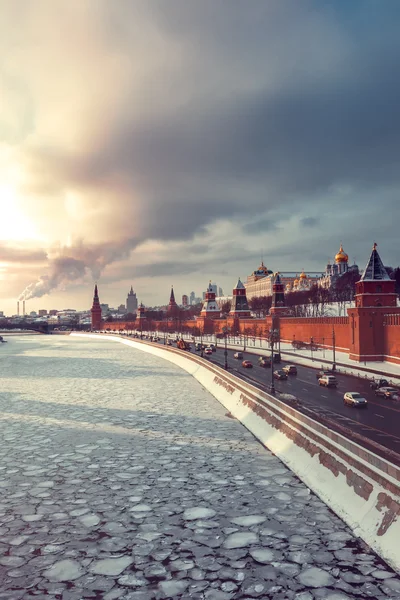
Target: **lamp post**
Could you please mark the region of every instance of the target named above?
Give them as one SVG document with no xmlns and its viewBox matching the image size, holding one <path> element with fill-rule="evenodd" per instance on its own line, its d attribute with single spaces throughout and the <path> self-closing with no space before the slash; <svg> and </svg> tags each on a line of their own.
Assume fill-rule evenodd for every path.
<svg viewBox="0 0 400 600">
<path fill-rule="evenodd" d="M 269 336 L 271 349 L 271 390 L 270 388 L 271 394 L 275 394 L 274 373 L 273 365 L 274 359 L 274 347 L 275 341 L 278 341 L 279 337 L 279 331 L 276 329 L 272 328 L 269 332 Z"/>
<path fill-rule="evenodd" d="M 336 347 L 335 332 L 334 328 L 333 326 L 332 333 L 332 342 L 333 356 L 332 371 L 335 371 L 336 369 Z"/>
<path fill-rule="evenodd" d="M 203 350 L 202 335 L 202 330 L 200 326 L 200 344 L 201 348 L 200 349 L 200 354 L 202 358 L 204 354 Z"/>
<path fill-rule="evenodd" d="M 226 322 L 226 324 L 224 328 L 223 327 L 224 337 L 224 343 L 225 347 L 224 352 L 224 366 L 225 370 L 228 370 L 228 357 L 227 342 L 227 338 L 229 330 L 227 323 L 227 319 Z"/>
<path fill-rule="evenodd" d="M 311 337 L 310 339 L 310 343 L 311 357 L 312 362 L 313 360 L 313 337 Z"/>
</svg>

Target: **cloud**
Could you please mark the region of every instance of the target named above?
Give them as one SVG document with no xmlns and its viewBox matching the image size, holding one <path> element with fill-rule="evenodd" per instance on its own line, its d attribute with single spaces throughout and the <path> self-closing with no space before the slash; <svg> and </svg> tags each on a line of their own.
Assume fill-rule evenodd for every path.
<svg viewBox="0 0 400 600">
<path fill-rule="evenodd" d="M 0 243 L 0 262 L 11 263 L 29 263 L 44 262 L 47 258 L 47 254 L 45 250 L 35 248 L 31 249 L 24 247 L 12 246 L 8 243 L 9 244 Z"/>
<path fill-rule="evenodd" d="M 320 223 L 320 218 L 316 217 L 304 217 L 300 219 L 300 224 L 305 227 L 309 227 L 312 228 L 318 226 Z"/>
<path fill-rule="evenodd" d="M 194 272 L 221 268 L 220 248 L 213 242 L 226 232 L 225 223 L 238 226 L 226 235 L 239 235 L 244 271 L 262 247 L 276 262 L 275 271 L 291 261 L 296 270 L 303 226 L 307 227 L 308 245 L 321 245 L 307 260 L 331 253 L 330 244 L 346 232 L 354 247 L 347 250 L 363 256 L 365 237 L 378 227 L 384 227 L 390 263 L 396 260 L 397 219 L 383 216 L 398 213 L 400 126 L 397 116 L 400 97 L 400 83 L 394 75 L 400 68 L 400 41 L 397 30 L 399 3 L 387 1 L 377 9 L 375 3 L 320 3 L 313 0 L 274 0 L 249 4 L 241 0 L 227 7 L 209 0 L 196 4 L 178 0 L 166 2 L 87 0 L 59 4 L 38 0 L 34 5 L 20 0 L 5 1 L 0 28 L 0 53 L 6 57 L 0 71 L 1 98 L 0 136 L 22 174 L 17 184 L 26 217 L 40 224 L 44 251 L 38 250 L 37 261 L 48 255 L 48 267 L 26 294 L 41 294 L 98 276 L 117 277 L 120 261 L 126 261 L 138 278 L 152 270 L 187 277 L 186 261 L 169 255 L 171 243 L 181 242 L 180 252 Z M 165 257 L 150 255 L 137 264 L 137 249 L 148 240 L 160 240 Z M 230 253 L 224 254 L 223 269 L 237 278 L 236 238 L 229 237 Z M 363 231 L 350 224 L 362 214 Z M 68 237 L 84 241 L 66 244 Z M 329 220 L 320 220 L 320 214 L 330 214 Z M 22 253 L 19 259 L 25 262 L 30 258 Z"/>
</svg>

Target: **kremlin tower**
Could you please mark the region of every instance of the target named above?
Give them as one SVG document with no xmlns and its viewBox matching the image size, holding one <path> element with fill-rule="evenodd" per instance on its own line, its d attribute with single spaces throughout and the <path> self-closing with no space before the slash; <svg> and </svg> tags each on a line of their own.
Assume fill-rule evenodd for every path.
<svg viewBox="0 0 400 600">
<path fill-rule="evenodd" d="M 275 277 L 273 285 L 272 305 L 270 311 L 270 315 L 284 315 L 287 311 L 285 304 L 284 286 L 281 280 L 279 273 L 275 273 Z"/>
<path fill-rule="evenodd" d="M 95 284 L 93 302 L 91 310 L 91 330 L 100 330 L 102 321 L 102 313 L 99 300 L 97 284 Z"/>
<path fill-rule="evenodd" d="M 232 304 L 230 312 L 230 316 L 237 318 L 250 317 L 251 315 L 246 295 L 246 291 L 245 287 L 239 278 L 236 286 L 233 290 L 233 295 Z"/>
<path fill-rule="evenodd" d="M 205 298 L 202 309 L 200 315 L 205 318 L 215 318 L 220 316 L 220 310 L 216 302 L 216 294 L 213 288 L 210 280 L 205 296 Z"/>
<path fill-rule="evenodd" d="M 167 308 L 167 310 L 169 313 L 178 311 L 177 310 L 178 308 L 177 302 L 176 304 L 173 287 L 172 285 L 171 290 L 169 304 Z"/>
<path fill-rule="evenodd" d="M 347 310 L 350 322 L 350 358 L 361 362 L 372 361 L 381 361 L 385 359 L 385 330 L 387 315 L 400 315 L 400 309 L 397 305 L 397 295 L 395 291 L 395 281 L 390 279 L 377 250 L 377 244 L 374 243 L 368 263 L 360 279 L 356 284 L 356 292 L 355 296 L 356 306 Z"/>
</svg>

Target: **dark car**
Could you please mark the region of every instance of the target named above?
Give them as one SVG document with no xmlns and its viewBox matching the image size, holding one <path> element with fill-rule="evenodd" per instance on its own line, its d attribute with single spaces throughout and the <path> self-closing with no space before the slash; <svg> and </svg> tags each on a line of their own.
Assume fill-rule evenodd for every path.
<svg viewBox="0 0 400 600">
<path fill-rule="evenodd" d="M 285 365 L 282 370 L 287 374 L 290 375 L 297 375 L 297 367 L 294 365 Z"/>
<path fill-rule="evenodd" d="M 348 405 L 363 408 L 367 408 L 368 404 L 367 400 L 360 393 L 356 392 L 347 392 L 344 394 L 343 401 L 345 405 Z"/>
<path fill-rule="evenodd" d="M 245 368 L 253 368 L 253 367 L 252 363 L 248 360 L 244 360 L 242 363 L 242 366 Z"/>
<path fill-rule="evenodd" d="M 280 363 L 281 361 L 281 354 L 279 353 L 275 353 L 273 359 L 274 363 Z"/>
<path fill-rule="evenodd" d="M 387 387 L 389 386 L 389 382 L 385 379 L 379 379 L 371 382 L 370 385 L 371 389 L 375 389 L 375 390 L 383 387 Z"/>
<path fill-rule="evenodd" d="M 263 367 L 264 368 L 269 368 L 271 367 L 271 363 L 270 359 L 263 357 L 259 357 L 258 362 L 259 366 Z"/>
<path fill-rule="evenodd" d="M 275 370 L 273 374 L 274 378 L 280 380 L 287 380 L 288 377 L 284 370 Z"/>
</svg>

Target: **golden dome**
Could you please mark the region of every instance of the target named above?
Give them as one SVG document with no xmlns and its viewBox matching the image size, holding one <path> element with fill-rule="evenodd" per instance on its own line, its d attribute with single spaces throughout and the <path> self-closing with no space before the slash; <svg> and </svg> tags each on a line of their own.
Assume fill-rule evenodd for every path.
<svg viewBox="0 0 400 600">
<path fill-rule="evenodd" d="M 344 252 L 342 244 L 341 243 L 339 251 L 336 255 L 335 258 L 335 262 L 338 263 L 347 263 L 348 261 L 348 255 Z"/>
<path fill-rule="evenodd" d="M 307 279 L 307 275 L 305 274 L 304 269 L 300 275 L 300 279 Z"/>
<path fill-rule="evenodd" d="M 299 285 L 299 280 L 296 276 L 296 278 L 293 283 L 293 286 L 296 287 Z"/>
</svg>

